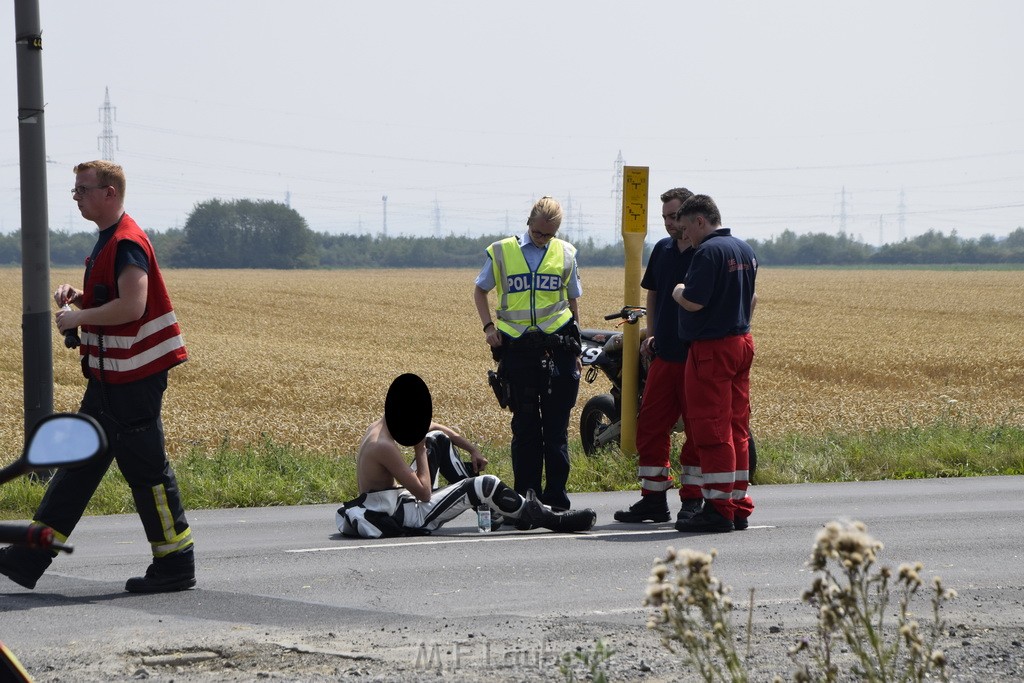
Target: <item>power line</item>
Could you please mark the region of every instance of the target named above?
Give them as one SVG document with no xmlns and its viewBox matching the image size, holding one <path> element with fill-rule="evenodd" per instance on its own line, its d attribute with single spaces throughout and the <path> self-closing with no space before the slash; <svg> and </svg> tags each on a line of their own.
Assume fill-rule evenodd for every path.
<svg viewBox="0 0 1024 683">
<path fill-rule="evenodd" d="M 121 122 L 121 125 L 142 130 L 197 139 L 220 141 L 258 147 L 276 148 L 323 154 L 372 159 L 462 166 L 466 167 L 535 170 L 573 172 L 599 172 L 597 168 L 536 166 L 531 165 L 486 163 L 463 160 L 397 156 L 365 153 L 319 147 L 307 147 L 284 143 L 275 143 L 264 140 L 247 139 L 224 136 L 187 133 L 172 129 Z M 958 161 L 1024 155 L 1023 149 L 953 156 L 854 163 L 775 166 L 769 167 L 664 169 L 665 173 L 680 174 L 711 174 L 769 172 L 796 172 L 814 170 L 873 168 Z"/>
</svg>

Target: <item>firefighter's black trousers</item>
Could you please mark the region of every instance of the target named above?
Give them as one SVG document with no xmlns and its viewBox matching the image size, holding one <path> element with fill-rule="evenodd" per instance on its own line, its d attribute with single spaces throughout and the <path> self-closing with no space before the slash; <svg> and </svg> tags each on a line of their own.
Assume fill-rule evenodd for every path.
<svg viewBox="0 0 1024 683">
<path fill-rule="evenodd" d="M 187 549 L 193 544 L 174 473 L 166 455 L 161 413 L 163 395 L 167 385 L 168 372 L 164 371 L 138 381 L 124 384 L 109 384 L 90 378 L 79 411 L 97 419 L 107 435 L 109 447 L 105 455 L 81 466 L 59 470 L 51 480 L 35 518 L 37 522 L 47 525 L 66 538 L 73 530 L 111 463 L 115 461 L 131 489 L 137 510 L 156 558 Z"/>
</svg>

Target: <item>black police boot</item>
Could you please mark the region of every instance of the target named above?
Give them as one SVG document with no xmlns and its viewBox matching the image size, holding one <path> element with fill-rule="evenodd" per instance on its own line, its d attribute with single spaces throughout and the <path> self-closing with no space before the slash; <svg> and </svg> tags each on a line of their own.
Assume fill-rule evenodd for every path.
<svg viewBox="0 0 1024 683">
<path fill-rule="evenodd" d="M 676 530 L 683 532 L 714 533 L 731 532 L 734 528 L 733 521 L 721 514 L 711 502 L 704 505 L 701 512 L 687 519 L 681 520 L 675 523 Z"/>
<path fill-rule="evenodd" d="M 619 522 L 626 523 L 641 523 L 646 521 L 657 522 L 664 522 L 670 520 L 670 514 L 665 491 L 652 492 L 642 496 L 640 500 L 625 510 L 619 510 L 614 513 L 614 519 Z"/>
<path fill-rule="evenodd" d="M 126 582 L 125 591 L 135 593 L 151 593 L 170 592 L 186 590 L 196 585 L 193 546 L 185 550 L 154 559 L 147 569 L 145 576 L 131 578 Z"/>
<path fill-rule="evenodd" d="M 16 546 L 11 546 L 0 549 L 0 573 L 6 576 L 16 583 L 27 589 L 34 589 L 38 580 L 52 562 L 53 556 L 50 551 Z"/>
<path fill-rule="evenodd" d="M 530 524 L 529 528 L 539 527 L 558 532 L 581 532 L 590 530 L 596 522 L 596 512 L 591 509 L 572 509 L 559 512 L 555 512 L 540 502 L 532 490 L 527 492 L 525 507 L 520 515 L 520 521 Z"/>
<path fill-rule="evenodd" d="M 677 522 L 679 522 L 690 518 L 701 512 L 704 506 L 703 498 L 685 498 L 681 500 L 681 508 L 677 515 Z"/>
</svg>

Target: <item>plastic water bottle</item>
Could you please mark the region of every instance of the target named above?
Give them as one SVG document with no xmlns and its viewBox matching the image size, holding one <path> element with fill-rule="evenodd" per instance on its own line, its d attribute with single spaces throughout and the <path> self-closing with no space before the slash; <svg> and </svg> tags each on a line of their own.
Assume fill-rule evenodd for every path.
<svg viewBox="0 0 1024 683">
<path fill-rule="evenodd" d="M 478 533 L 491 533 L 491 512 L 490 508 L 484 505 L 480 505 L 477 509 Z"/>
<path fill-rule="evenodd" d="M 64 342 L 66 347 L 73 349 L 78 347 L 81 342 L 76 328 L 72 328 L 64 332 Z M 70 311 L 71 307 L 66 303 L 61 308 L 62 311 Z"/>
</svg>

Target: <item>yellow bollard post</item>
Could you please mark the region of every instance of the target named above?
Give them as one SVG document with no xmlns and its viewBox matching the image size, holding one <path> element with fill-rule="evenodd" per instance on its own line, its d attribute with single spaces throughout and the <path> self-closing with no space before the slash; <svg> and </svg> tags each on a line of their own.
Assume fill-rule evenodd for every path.
<svg viewBox="0 0 1024 683">
<path fill-rule="evenodd" d="M 647 231 L 648 185 L 649 167 L 624 166 L 623 170 L 622 235 L 625 255 L 624 306 L 641 306 L 640 287 L 643 249 Z M 621 450 L 623 454 L 636 455 L 636 432 L 639 401 L 638 393 L 640 329 L 638 324 L 624 325 L 622 355 L 623 361 L 621 432 Z"/>
</svg>

